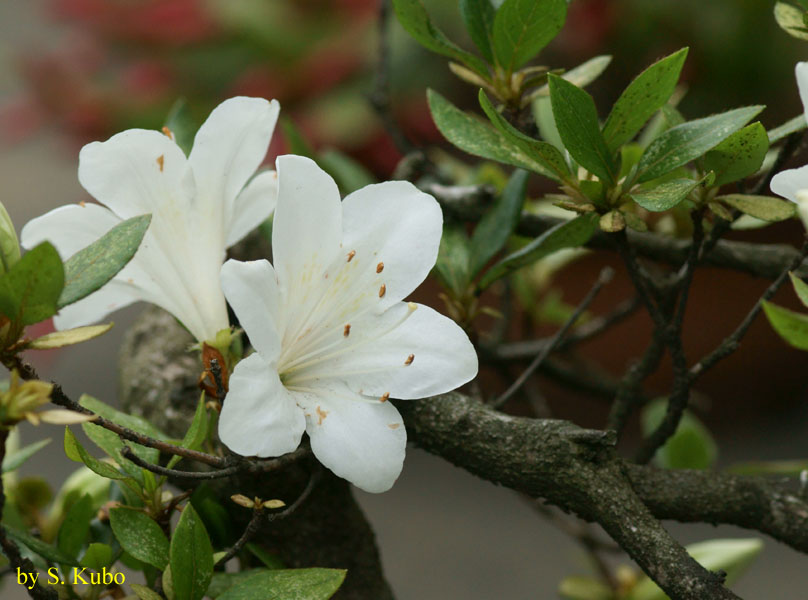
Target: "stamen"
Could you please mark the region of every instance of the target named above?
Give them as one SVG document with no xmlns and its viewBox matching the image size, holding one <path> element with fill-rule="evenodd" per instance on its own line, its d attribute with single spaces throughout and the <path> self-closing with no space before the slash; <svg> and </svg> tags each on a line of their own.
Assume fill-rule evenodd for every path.
<svg viewBox="0 0 808 600">
<path fill-rule="evenodd" d="M 86 207 L 86 201 L 83 200 L 79 202 L 79 204 L 82 208 Z"/>
<path fill-rule="evenodd" d="M 164 168 L 164 162 L 165 160 L 164 155 L 160 155 L 156 160 L 156 161 L 159 166 L 160 173 L 161 172 L 163 172 Z"/>
<path fill-rule="evenodd" d="M 351 327 L 351 325 L 350 324 L 346 324 L 344 327 L 343 335 L 344 337 L 348 337 L 350 333 Z"/>
<path fill-rule="evenodd" d="M 385 402 L 389 399 L 390 395 L 390 393 L 389 392 L 385 392 L 380 398 L 380 402 L 384 403 Z"/>
<path fill-rule="evenodd" d="M 388 424 L 388 427 L 393 430 L 399 429 L 398 428 L 402 425 L 399 423 L 390 423 L 392 424 Z"/>
<path fill-rule="evenodd" d="M 382 272 L 384 268 L 384 263 L 382 262 L 380 262 L 377 264 L 376 271 L 377 274 Z"/>
<path fill-rule="evenodd" d="M 407 366 L 413 363 L 415 357 L 414 354 L 409 354 L 405 361 L 404 360 L 404 365 Z"/>
<path fill-rule="evenodd" d="M 167 137 L 173 141 L 175 138 L 173 132 L 166 126 L 162 126 L 162 131 Z"/>
<path fill-rule="evenodd" d="M 348 253 L 347 258 L 347 262 L 351 262 L 351 261 L 354 257 L 356 253 L 356 251 L 354 250 L 352 250 Z"/>
<path fill-rule="evenodd" d="M 382 284 L 379 290 L 378 296 L 380 297 L 380 298 L 384 296 L 386 292 L 386 285 L 384 284 Z"/>
</svg>

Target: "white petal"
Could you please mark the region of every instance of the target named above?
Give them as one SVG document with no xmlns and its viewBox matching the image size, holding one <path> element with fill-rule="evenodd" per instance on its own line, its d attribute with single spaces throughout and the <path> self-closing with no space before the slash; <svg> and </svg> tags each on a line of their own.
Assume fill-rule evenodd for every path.
<svg viewBox="0 0 808 600">
<path fill-rule="evenodd" d="M 392 398 L 407 399 L 421 398 L 450 391 L 466 383 L 476 376 L 478 369 L 477 355 L 466 333 L 453 321 L 427 306 L 420 305 L 413 311 L 404 303 L 399 303 L 380 315 L 368 315 L 351 324 L 350 335 L 339 344 L 333 346 L 329 356 L 324 354 L 316 364 L 296 372 L 286 382 L 291 386 L 326 386 L 335 381 L 341 381 L 355 392 L 379 398 L 387 394 Z"/>
<path fill-rule="evenodd" d="M 273 262 L 281 287 L 289 292 L 290 298 L 294 297 L 299 286 L 311 285 L 331 263 L 338 253 L 342 234 L 342 210 L 338 189 L 332 178 L 308 158 L 286 154 L 277 159 L 278 185 L 278 198 L 273 227 Z"/>
<path fill-rule="evenodd" d="M 338 389 L 332 394 L 325 392 L 317 403 L 306 406 L 306 430 L 310 438 L 312 450 L 320 462 L 339 476 L 368 492 L 379 493 L 389 490 L 401 472 L 405 455 L 406 433 L 401 416 L 391 403 L 370 402 L 358 396 L 350 398 L 346 391 Z"/>
<path fill-rule="evenodd" d="M 808 189 L 808 165 L 799 168 L 787 170 L 779 172 L 773 177 L 769 188 L 775 193 L 792 201 L 797 203 L 797 192 Z"/>
<path fill-rule="evenodd" d="M 280 351 L 280 340 L 277 328 L 277 316 L 279 312 L 280 298 L 274 270 L 271 264 L 265 260 L 242 262 L 230 259 L 223 265 L 220 276 L 222 288 L 227 299 L 248 336 L 253 347 L 262 354 L 266 362 L 274 362 Z"/>
<path fill-rule="evenodd" d="M 297 406 L 291 394 L 283 387 L 277 374 L 260 354 L 254 353 L 237 364 L 229 381 L 229 391 L 223 405 L 219 420 L 219 436 L 222 442 L 234 452 L 243 456 L 272 457 L 291 452 L 297 448 L 305 428 L 305 420 L 302 409 Z"/>
<path fill-rule="evenodd" d="M 56 208 L 43 215 L 32 220 L 23 227 L 20 238 L 22 246 L 28 250 L 45 241 L 51 242 L 64 260 L 97 240 L 122 221 L 108 209 L 96 204 L 73 204 Z"/>
<path fill-rule="evenodd" d="M 63 308 L 59 312 L 54 318 L 54 325 L 57 330 L 64 330 L 96 323 L 109 314 L 133 303 L 144 299 L 142 292 L 137 288 L 114 279 L 100 289 L 81 300 Z"/>
<path fill-rule="evenodd" d="M 153 214 L 153 225 L 160 212 L 169 217 L 189 218 L 194 190 L 194 181 L 185 156 L 180 148 L 165 135 L 156 131 L 133 129 L 115 135 L 105 142 L 94 142 L 83 146 L 79 156 L 79 181 L 89 193 L 123 219 L 147 213 Z"/>
<path fill-rule="evenodd" d="M 215 212 L 229 221 L 233 201 L 256 170 L 264 160 L 280 109 L 278 102 L 259 98 L 235 97 L 225 101 L 215 108 L 197 132 L 189 159 L 199 191 L 198 210 Z"/>
<path fill-rule="evenodd" d="M 270 216 L 275 209 L 277 201 L 277 173 L 273 171 L 265 171 L 256 175 L 247 185 L 236 198 L 231 213 L 226 235 L 226 246 L 229 247 L 238 242 Z"/>
<path fill-rule="evenodd" d="M 798 62 L 795 68 L 796 77 L 800 96 L 804 109 L 804 113 L 808 121 L 808 62 Z"/>
<path fill-rule="evenodd" d="M 379 311 L 407 297 L 426 277 L 436 261 L 442 230 L 442 213 L 440 207 L 433 197 L 420 191 L 411 183 L 403 181 L 394 181 L 367 186 L 347 196 L 343 202 L 343 248 L 356 251 L 353 261 L 364 264 L 360 267 L 366 275 L 367 285 L 372 285 L 374 292 L 379 289 L 378 281 L 385 285 L 385 293 L 379 305 Z"/>
</svg>

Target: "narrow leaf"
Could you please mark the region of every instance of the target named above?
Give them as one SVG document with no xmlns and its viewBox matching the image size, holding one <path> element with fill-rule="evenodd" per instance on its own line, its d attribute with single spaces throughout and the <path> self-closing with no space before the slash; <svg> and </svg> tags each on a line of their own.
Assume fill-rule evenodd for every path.
<svg viewBox="0 0 808 600">
<path fill-rule="evenodd" d="M 97 474 L 109 479 L 125 479 L 128 477 L 112 466 L 93 457 L 83 448 L 69 428 L 65 428 L 64 446 L 67 457 L 77 462 L 81 462 Z"/>
<path fill-rule="evenodd" d="M 720 201 L 749 215 L 762 220 L 770 222 L 776 222 L 785 220 L 793 217 L 796 213 L 796 204 L 783 199 L 768 196 L 764 196 L 740 194 L 730 194 L 718 196 L 714 199 Z"/>
<path fill-rule="evenodd" d="M 654 212 L 662 212 L 670 209 L 682 202 L 688 195 L 700 182 L 690 179 L 682 178 L 672 180 L 659 185 L 647 190 L 632 192 L 630 195 L 635 202 L 647 210 Z"/>
<path fill-rule="evenodd" d="M 443 284 L 456 298 L 464 295 L 470 284 L 471 274 L 469 266 L 470 254 L 469 240 L 463 228 L 456 226 L 446 226 L 443 233 L 435 266 L 435 273 Z"/>
<path fill-rule="evenodd" d="M 18 240 L 14 226 L 6 210 L 4 205 L 0 202 L 0 274 L 4 274 L 19 261 L 21 254 Z"/>
<path fill-rule="evenodd" d="M 98 571 L 111 565 L 115 557 L 112 548 L 108 544 L 102 543 L 91 543 L 82 557 L 80 561 L 80 565 L 87 568 Z"/>
<path fill-rule="evenodd" d="M 808 307 L 808 284 L 792 272 L 789 273 L 792 284 L 797 295 L 801 302 L 804 306 Z"/>
<path fill-rule="evenodd" d="M 509 74 L 534 57 L 556 36 L 563 26 L 566 18 L 567 4 L 565 0 L 505 0 L 496 12 L 493 28 L 493 47 L 498 64 Z"/>
<path fill-rule="evenodd" d="M 790 35 L 796 38 L 804 40 L 808 40 L 808 30 L 803 19 L 804 12 L 792 5 L 785 2 L 777 2 L 774 8 L 774 16 L 777 23 L 780 27 Z"/>
<path fill-rule="evenodd" d="M 664 468 L 673 469 L 709 469 L 714 463 L 718 454 L 718 448 L 711 434 L 705 425 L 691 411 L 686 411 L 683 415 L 675 432 L 660 449 L 655 456 L 655 462 Z M 641 417 L 642 430 L 645 435 L 650 435 L 662 422 L 666 413 L 668 404 L 667 399 L 657 399 L 646 406 L 643 410 Z"/>
<path fill-rule="evenodd" d="M 801 350 L 808 350 L 808 315 L 798 313 L 768 302 L 763 302 L 763 309 L 773 329 L 788 343 L 794 347 Z"/>
<path fill-rule="evenodd" d="M 72 566 L 77 566 L 78 564 L 74 559 L 63 552 L 53 545 L 47 543 L 31 535 L 27 532 L 10 526 L 4 523 L 4 527 L 8 536 L 18 543 L 24 545 L 33 552 L 49 561 L 56 563 Z"/>
<path fill-rule="evenodd" d="M 44 350 L 59 348 L 84 342 L 104 334 L 112 328 L 114 324 L 110 323 L 108 324 L 79 327 L 77 328 L 49 333 L 33 340 L 26 345 L 28 349 Z"/>
<path fill-rule="evenodd" d="M 768 132 L 769 144 L 772 145 L 791 134 L 805 129 L 807 124 L 806 125 L 805 115 L 801 114 L 781 125 L 769 131 Z"/>
<path fill-rule="evenodd" d="M 208 417 L 205 402 L 205 396 L 203 392 L 200 398 L 191 424 L 185 435 L 179 445 L 185 448 L 195 450 L 199 450 L 207 436 L 208 432 Z M 180 461 L 182 457 L 175 455 L 169 461 L 167 468 L 172 468 Z"/>
<path fill-rule="evenodd" d="M 78 301 L 100 288 L 113 278 L 132 259 L 140 245 L 151 221 L 151 215 L 143 215 L 125 220 L 113 228 L 98 240 L 76 253 L 64 263 L 64 290 L 59 298 L 58 307 L 61 308 Z"/>
<path fill-rule="evenodd" d="M 32 456 L 51 442 L 49 438 L 28 445 L 16 451 L 6 454 L 2 462 L 2 473 L 14 471 L 27 461 Z"/>
<path fill-rule="evenodd" d="M 110 510 L 110 522 L 114 535 L 126 552 L 136 559 L 162 570 L 169 564 L 169 543 L 159 525 L 142 511 L 121 507 Z"/>
<path fill-rule="evenodd" d="M 171 539 L 170 553 L 171 576 L 175 598 L 186 600 L 201 600 L 206 593 L 213 571 L 213 552 L 209 538 L 202 522 L 191 504 L 185 505 L 179 521 Z"/>
<path fill-rule="evenodd" d="M 492 44 L 492 35 L 495 12 L 494 8 L 490 0 L 460 0 L 459 5 L 461 16 L 465 24 L 470 36 L 477 47 L 489 63 L 494 63 L 494 58 Z"/>
<path fill-rule="evenodd" d="M 561 74 L 560 77 L 582 89 L 599 77 L 610 63 L 613 58 L 609 55 L 599 55 Z M 530 94 L 531 99 L 549 98 L 549 86 L 545 84 Z"/>
<path fill-rule="evenodd" d="M 172 106 L 168 114 L 164 125 L 177 145 L 182 149 L 186 156 L 190 155 L 195 135 L 198 128 L 197 124 L 194 120 L 190 110 L 188 102 L 185 98 L 179 98 Z"/>
<path fill-rule="evenodd" d="M 44 242 L 28 252 L 0 278 L 0 312 L 11 320 L 23 325 L 29 325 L 48 319 L 58 311 L 57 301 L 64 286 L 64 269 L 58 253 L 50 243 Z"/>
<path fill-rule="evenodd" d="M 253 600 L 257 598 L 264 600 L 327 600 L 333 596 L 339 588 L 345 577 L 346 571 L 336 569 L 309 568 L 305 569 L 264 570 L 237 583 L 218 596 L 217 600 Z"/>
<path fill-rule="evenodd" d="M 341 151 L 334 149 L 327 149 L 317 155 L 316 161 L 328 174 L 332 176 L 338 185 L 341 192 L 346 195 L 361 188 L 376 182 L 376 177 L 360 163 Z"/>
<path fill-rule="evenodd" d="M 67 555 L 77 559 L 80 551 L 86 541 L 90 527 L 90 522 L 95 515 L 91 497 L 85 494 L 70 507 L 57 533 L 57 547 Z"/>
</svg>

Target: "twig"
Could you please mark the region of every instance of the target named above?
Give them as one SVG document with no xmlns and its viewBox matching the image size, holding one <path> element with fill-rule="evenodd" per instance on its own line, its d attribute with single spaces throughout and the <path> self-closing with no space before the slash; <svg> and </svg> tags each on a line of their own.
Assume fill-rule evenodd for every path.
<svg viewBox="0 0 808 600">
<path fill-rule="evenodd" d="M 253 516 L 242 535 L 221 559 L 216 563 L 214 567 L 222 567 L 241 550 L 247 542 L 249 542 L 259 530 L 265 513 L 263 506 L 257 505 L 254 510 Z M 306 500 L 311 493 L 320 477 L 321 472 L 318 467 L 311 475 L 307 484 L 303 491 L 293 503 L 280 511 L 268 514 L 266 521 L 271 522 L 286 518 L 296 511 L 299 506 Z"/>
<path fill-rule="evenodd" d="M 634 363 L 624 376 L 621 382 L 607 421 L 607 428 L 615 431 L 619 437 L 623 430 L 633 409 L 641 395 L 640 390 L 642 382 L 656 370 L 664 353 L 664 345 L 660 336 L 654 335 L 652 339 L 640 360 Z"/>
<path fill-rule="evenodd" d="M 614 274 L 612 269 L 607 267 L 602 270 L 596 282 L 586 296 L 563 326 L 557 331 L 550 341 L 523 372 L 501 396 L 491 402 L 491 406 L 497 408 L 502 406 L 524 383 L 536 370 L 575 323 L 592 302 L 605 284 L 611 280 Z"/>
</svg>

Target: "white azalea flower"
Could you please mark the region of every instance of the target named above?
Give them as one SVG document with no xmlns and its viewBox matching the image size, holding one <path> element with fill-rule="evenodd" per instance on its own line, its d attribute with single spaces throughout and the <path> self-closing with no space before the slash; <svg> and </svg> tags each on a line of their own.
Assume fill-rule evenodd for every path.
<svg viewBox="0 0 808 600">
<path fill-rule="evenodd" d="M 467 336 L 457 324 L 428 307 L 402 301 L 425 279 L 436 260 L 442 229 L 442 213 L 436 201 L 409 183 L 397 181 L 368 186 L 341 199 L 335 182 L 310 159 L 287 155 L 278 159 L 279 190 L 272 241 L 275 268 L 267 261 L 227 261 L 220 272 L 224 292 L 256 351 L 236 365 L 219 420 L 219 437 L 233 451 L 246 456 L 275 457 L 295 449 L 306 430 L 315 456 L 330 470 L 368 492 L 389 490 L 402 469 L 407 435 L 400 415 L 388 398 L 415 399 L 449 391 L 471 380 L 477 373 L 477 356 Z"/>
<path fill-rule="evenodd" d="M 104 206 L 84 203 L 60 207 L 28 223 L 22 230 L 22 244 L 28 249 L 46 240 L 53 244 L 64 259 L 93 242 L 123 220 L 151 212 L 152 222 L 135 257 L 111 282 L 83 300 L 62 309 L 54 320 L 58 330 L 95 323 L 111 312 L 142 299 L 162 307 L 182 322 L 198 341 L 212 340 L 218 331 L 229 327 L 226 305 L 218 280 L 226 249 L 271 215 L 277 196 L 277 179 L 274 170 L 253 175 L 265 157 L 279 111 L 278 102 L 255 98 L 236 97 L 219 104 L 199 130 L 188 158 L 170 136 L 153 130 L 131 129 L 118 134 L 103 143 L 93 142 L 81 148 L 78 175 L 82 186 Z"/>
<path fill-rule="evenodd" d="M 772 179 L 770 187 L 773 192 L 792 201 L 797 204 L 797 211 L 804 225 L 808 230 L 808 165 L 795 169 L 785 170 L 776 174 Z M 804 109 L 805 117 L 808 121 L 808 62 L 798 62 L 795 68 L 797 82 L 800 96 Z"/>
</svg>

